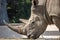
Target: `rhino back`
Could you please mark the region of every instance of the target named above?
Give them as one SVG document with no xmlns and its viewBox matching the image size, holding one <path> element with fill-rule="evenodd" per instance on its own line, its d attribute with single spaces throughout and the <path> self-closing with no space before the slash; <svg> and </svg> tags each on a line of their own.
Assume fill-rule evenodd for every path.
<svg viewBox="0 0 60 40">
<path fill-rule="evenodd" d="M 60 0 L 47 0 L 47 4 L 46 5 L 48 14 L 50 15 L 48 16 L 60 16 Z"/>
</svg>

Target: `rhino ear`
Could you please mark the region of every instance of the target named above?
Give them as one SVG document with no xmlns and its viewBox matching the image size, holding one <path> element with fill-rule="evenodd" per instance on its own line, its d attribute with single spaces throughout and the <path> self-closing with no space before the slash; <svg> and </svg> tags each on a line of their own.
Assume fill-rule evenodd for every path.
<svg viewBox="0 0 60 40">
<path fill-rule="evenodd" d="M 36 6 L 38 5 L 38 0 L 33 0 L 33 5 Z"/>
<path fill-rule="evenodd" d="M 24 23 L 27 23 L 29 21 L 25 19 L 18 19 Z"/>
</svg>

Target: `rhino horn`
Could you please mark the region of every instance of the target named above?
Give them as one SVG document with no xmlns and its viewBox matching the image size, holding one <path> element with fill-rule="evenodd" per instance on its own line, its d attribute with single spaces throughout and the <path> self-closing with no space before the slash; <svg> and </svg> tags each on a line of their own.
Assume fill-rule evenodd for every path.
<svg viewBox="0 0 60 40">
<path fill-rule="evenodd" d="M 18 25 L 16 25 L 8 23 L 4 20 L 3 21 L 6 26 L 9 26 L 7 27 L 14 31 L 20 34 L 26 35 L 26 32 L 23 32 L 22 28 L 27 24 L 23 23 L 22 23 Z"/>
<path fill-rule="evenodd" d="M 24 19 L 18 19 L 24 23 L 28 23 L 28 20 Z"/>
</svg>

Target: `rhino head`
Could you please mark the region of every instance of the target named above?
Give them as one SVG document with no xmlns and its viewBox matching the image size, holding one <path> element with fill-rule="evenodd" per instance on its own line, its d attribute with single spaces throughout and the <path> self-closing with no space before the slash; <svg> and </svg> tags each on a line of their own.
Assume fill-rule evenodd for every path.
<svg viewBox="0 0 60 40">
<path fill-rule="evenodd" d="M 7 23 L 4 21 L 5 24 L 11 29 L 21 34 L 29 36 L 27 37 L 29 38 L 34 38 L 35 39 L 39 37 L 45 30 L 48 24 L 45 19 L 44 16 L 45 11 L 45 7 L 43 3 L 45 2 L 41 3 L 41 5 L 38 5 L 40 1 L 36 0 L 32 0 L 31 13 L 31 15 L 29 19 L 28 20 L 22 19 L 18 19 L 23 22 L 21 25 L 16 26 L 12 26 L 12 25 Z M 43 1 L 44 1 L 45 0 L 43 0 Z"/>
</svg>

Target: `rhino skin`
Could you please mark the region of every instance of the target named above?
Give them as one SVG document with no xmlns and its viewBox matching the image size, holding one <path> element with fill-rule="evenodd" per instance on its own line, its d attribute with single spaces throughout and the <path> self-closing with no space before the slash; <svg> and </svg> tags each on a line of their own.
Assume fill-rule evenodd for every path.
<svg viewBox="0 0 60 40">
<path fill-rule="evenodd" d="M 28 20 L 24 19 L 18 19 L 23 22 L 21 25 L 17 26 L 13 26 L 9 24 L 4 21 L 5 24 L 11 29 L 17 32 L 18 33 L 25 35 L 29 36 L 27 37 L 30 38 L 34 39 L 39 38 L 40 35 L 43 34 L 47 27 L 47 25 L 55 24 L 59 29 L 60 31 L 60 0 L 32 0 L 31 11 L 31 15 L 29 19 Z"/>
</svg>

